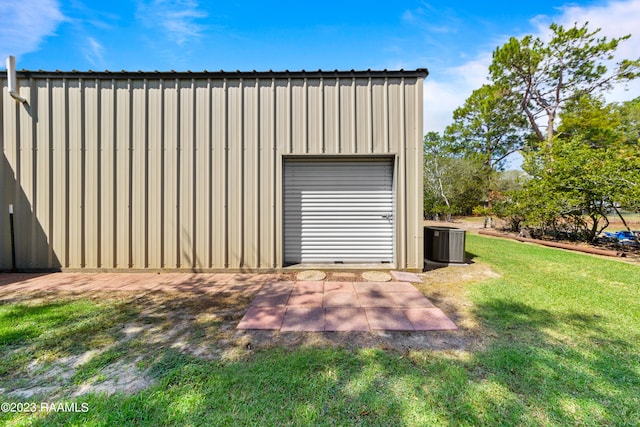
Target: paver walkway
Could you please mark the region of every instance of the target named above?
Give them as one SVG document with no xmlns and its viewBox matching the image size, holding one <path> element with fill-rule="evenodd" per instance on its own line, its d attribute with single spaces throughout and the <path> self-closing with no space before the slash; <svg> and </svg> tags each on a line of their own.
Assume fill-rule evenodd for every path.
<svg viewBox="0 0 640 427">
<path fill-rule="evenodd" d="M 282 277 L 277 274 L 214 273 L 132 273 L 118 272 L 116 273 L 44 273 L 40 274 L 26 273 L 0 273 L 0 292 L 29 291 L 105 292 L 124 291 L 151 291 L 184 292 L 210 294 L 229 292 L 254 292 L 260 289 L 263 284 L 271 283 Z"/>
<path fill-rule="evenodd" d="M 401 330 L 413 331 L 457 329 L 456 325 L 411 284 L 406 282 L 325 282 L 283 281 L 279 274 L 188 273 L 53 273 L 49 274 L 0 274 L 0 292 L 64 291 L 79 292 L 140 291 L 160 291 L 211 294 L 234 292 L 248 292 L 256 294 L 245 315 L 238 325 L 237 329 L 271 329 L 285 331 L 346 331 Z"/>
<path fill-rule="evenodd" d="M 389 330 L 416 331 L 457 329 L 456 325 L 439 309 L 411 284 L 404 282 L 276 282 L 263 285 L 256 295 L 245 315 L 238 325 L 237 329 L 270 329 L 284 331 L 356 331 Z"/>
</svg>

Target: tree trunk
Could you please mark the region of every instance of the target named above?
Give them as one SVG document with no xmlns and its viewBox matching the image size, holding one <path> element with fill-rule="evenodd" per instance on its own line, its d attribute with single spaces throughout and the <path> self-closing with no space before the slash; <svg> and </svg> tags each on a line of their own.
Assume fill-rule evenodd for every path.
<svg viewBox="0 0 640 427">
<path fill-rule="evenodd" d="M 447 207 L 448 208 L 450 209 L 450 204 L 447 197 L 446 197 L 443 186 L 441 177 L 439 171 L 438 162 L 437 157 L 434 163 L 435 170 L 438 182 L 439 190 L 441 196 Z"/>
<path fill-rule="evenodd" d="M 556 116 L 555 111 L 549 111 L 548 114 L 547 133 L 545 142 L 547 146 L 547 148 L 550 148 L 551 144 L 554 134 L 554 129 L 553 124 L 554 126 L 555 116 Z"/>
</svg>

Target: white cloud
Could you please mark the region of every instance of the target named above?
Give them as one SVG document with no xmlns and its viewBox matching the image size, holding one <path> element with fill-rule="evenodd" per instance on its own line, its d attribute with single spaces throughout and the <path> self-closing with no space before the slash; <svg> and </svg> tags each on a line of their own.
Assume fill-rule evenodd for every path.
<svg viewBox="0 0 640 427">
<path fill-rule="evenodd" d="M 441 82 L 428 77 L 424 85 L 424 133 L 432 131 L 442 132 L 451 121 L 452 112 L 463 103 L 468 96 L 457 92 L 455 85 L 451 82 Z"/>
<path fill-rule="evenodd" d="M 637 31 L 640 14 L 640 0 L 631 0 L 627 1 L 613 1 L 605 5 L 589 7 L 575 6 L 568 6 L 562 9 L 562 15 L 552 20 L 566 27 L 572 26 L 576 22 L 580 24 L 588 22 L 591 29 L 601 28 L 600 35 L 606 36 L 610 38 L 615 37 L 619 37 L 628 34 L 632 34 Z M 632 37 L 630 41 L 634 39 L 638 39 L 635 43 L 620 46 L 618 50 L 618 54 L 628 56 L 638 52 L 637 46 L 640 46 L 640 34 Z M 552 19 L 545 17 L 539 17 L 536 20 L 540 33 L 546 33 Z"/>
<path fill-rule="evenodd" d="M 402 15 L 403 22 L 404 21 L 408 23 L 412 23 L 416 22 L 417 19 L 413 12 L 410 10 L 406 10 Z"/>
<path fill-rule="evenodd" d="M 445 69 L 440 75 L 430 74 L 425 81 L 424 92 L 424 132 L 433 131 L 441 132 L 451 123 L 453 111 L 464 103 L 474 90 L 487 83 L 488 70 L 492 57 L 492 53 L 488 52 L 460 66 Z"/>
<path fill-rule="evenodd" d="M 438 10 L 423 3 L 423 7 L 419 7 L 412 10 L 405 10 L 401 16 L 401 18 L 406 24 L 413 25 L 420 27 L 429 33 L 457 33 L 459 23 L 445 12 L 438 12 Z"/>
<path fill-rule="evenodd" d="M 600 28 L 599 36 L 605 36 L 609 39 L 622 37 L 631 34 L 631 38 L 621 43 L 616 51 L 615 62 L 625 59 L 637 59 L 640 55 L 640 31 L 638 31 L 638 22 L 640 22 L 640 0 L 631 0 L 627 1 L 613 1 L 603 5 L 590 7 L 574 6 L 568 6 L 562 9 L 562 15 L 553 20 L 566 27 L 572 26 L 576 23 L 581 24 L 588 22 L 589 28 L 593 30 Z M 620 102 L 632 99 L 640 95 L 640 81 L 630 82 L 627 87 L 619 86 L 606 96 L 610 102 Z M 537 17 L 536 22 L 541 38 L 548 33 L 548 26 L 552 20 L 547 17 Z"/>
<path fill-rule="evenodd" d="M 203 27 L 196 20 L 207 17 L 207 13 L 199 9 L 199 4 L 194 0 L 152 0 L 148 2 L 139 2 L 136 16 L 144 25 L 150 28 L 161 27 L 166 31 L 169 38 L 179 45 L 183 44 L 190 39 L 199 37 L 203 31 Z"/>
<path fill-rule="evenodd" d="M 3 0 L 0 4 L 0 14 L 2 21 L 0 28 L 0 57 L 5 58 L 9 55 L 21 55 L 38 50 L 43 39 L 54 34 L 58 25 L 66 19 L 60 10 L 60 6 L 56 0 L 32 0 L 10 1 Z"/>
<path fill-rule="evenodd" d="M 632 34 L 631 38 L 620 45 L 616 56 L 618 60 L 623 58 L 636 59 L 640 53 L 640 33 L 637 29 L 640 21 L 640 0 L 613 1 L 603 5 L 590 7 L 568 6 L 560 9 L 558 16 L 538 16 L 531 19 L 534 30 L 530 34 L 548 40 L 549 24 L 555 22 L 568 27 L 576 23 L 581 24 L 588 21 L 591 29 L 601 28 L 600 35 L 612 38 Z M 486 52 L 460 66 L 446 69 L 439 75 L 433 73 L 425 80 L 424 97 L 424 131 L 442 131 L 451 122 L 453 111 L 464 102 L 471 93 L 485 83 L 493 52 Z M 623 101 L 632 99 L 640 95 L 640 80 L 630 83 L 627 90 L 623 87 L 616 88 L 607 97 L 609 101 Z M 521 37 L 526 34 L 514 34 L 515 37 Z M 502 42 L 498 41 L 496 46 L 506 41 L 506 37 Z"/>
<path fill-rule="evenodd" d="M 104 68 L 104 60 L 103 53 L 104 49 L 102 45 L 96 40 L 92 37 L 88 37 L 86 45 L 83 49 L 83 53 L 88 62 L 94 67 Z"/>
</svg>

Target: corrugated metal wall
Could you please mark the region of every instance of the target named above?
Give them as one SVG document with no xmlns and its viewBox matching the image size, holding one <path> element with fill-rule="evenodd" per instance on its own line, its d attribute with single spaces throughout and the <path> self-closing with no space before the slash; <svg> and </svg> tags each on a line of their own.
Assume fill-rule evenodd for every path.
<svg viewBox="0 0 640 427">
<path fill-rule="evenodd" d="M 7 93 L 4 77 L 0 97 L 0 179 L 0 270 L 11 267 L 8 204 L 14 203 L 18 267 L 24 269 L 270 269 L 282 267 L 282 163 L 285 156 L 311 155 L 396 156 L 397 197 L 397 268 L 422 269 L 422 83 L 426 70 L 407 72 L 161 73 L 71 73 L 19 72 L 20 94 L 28 100 L 28 105 L 17 104 Z"/>
</svg>

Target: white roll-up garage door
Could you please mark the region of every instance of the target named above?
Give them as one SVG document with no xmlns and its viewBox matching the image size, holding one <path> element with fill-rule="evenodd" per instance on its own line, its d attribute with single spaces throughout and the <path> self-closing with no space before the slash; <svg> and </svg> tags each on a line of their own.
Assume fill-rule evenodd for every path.
<svg viewBox="0 0 640 427">
<path fill-rule="evenodd" d="M 393 162 L 387 158 L 382 160 L 344 161 L 333 160 L 319 161 L 285 160 L 283 179 L 284 209 L 284 265 L 303 263 L 361 263 L 394 262 L 394 228 Z"/>
</svg>

